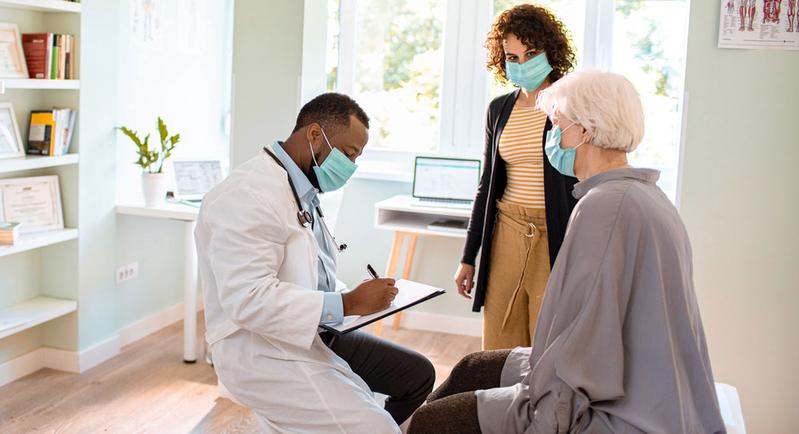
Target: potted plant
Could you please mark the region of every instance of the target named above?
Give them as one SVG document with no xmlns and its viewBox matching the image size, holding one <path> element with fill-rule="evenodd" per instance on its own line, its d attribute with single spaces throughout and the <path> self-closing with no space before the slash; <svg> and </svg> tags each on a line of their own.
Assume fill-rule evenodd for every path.
<svg viewBox="0 0 799 434">
<path fill-rule="evenodd" d="M 166 193 L 166 179 L 163 173 L 164 162 L 169 158 L 176 145 L 180 140 L 180 133 L 170 136 L 166 125 L 159 115 L 158 120 L 158 130 L 160 138 L 160 150 L 150 148 L 149 142 L 150 134 L 146 135 L 142 141 L 137 132 L 123 126 L 119 129 L 136 145 L 138 158 L 135 163 L 142 168 L 142 189 L 146 207 L 159 207 L 164 201 Z"/>
</svg>

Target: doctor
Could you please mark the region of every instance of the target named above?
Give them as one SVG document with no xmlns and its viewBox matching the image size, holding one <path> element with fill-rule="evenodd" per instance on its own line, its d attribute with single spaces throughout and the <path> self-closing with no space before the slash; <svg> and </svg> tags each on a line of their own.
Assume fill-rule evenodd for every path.
<svg viewBox="0 0 799 434">
<path fill-rule="evenodd" d="M 398 426 L 420 406 L 432 389 L 435 375 L 432 365 L 423 355 L 363 332 L 354 332 L 335 339 L 317 330 L 320 324 L 339 324 L 344 316 L 370 314 L 388 307 L 397 292 L 393 279 L 366 280 L 347 294 L 335 293 L 337 250 L 342 250 L 324 223 L 317 193 L 332 191 L 342 187 L 355 170 L 355 164 L 368 140 L 369 118 L 353 99 L 340 94 L 326 93 L 310 101 L 301 110 L 289 139 L 266 146 L 261 153 L 234 170 L 228 178 L 205 196 L 195 232 L 201 274 L 204 284 L 206 335 L 216 371 L 222 383 L 238 401 L 254 410 L 267 433 L 399 433 Z M 384 405 L 375 400 L 373 391 L 388 395 Z"/>
</svg>

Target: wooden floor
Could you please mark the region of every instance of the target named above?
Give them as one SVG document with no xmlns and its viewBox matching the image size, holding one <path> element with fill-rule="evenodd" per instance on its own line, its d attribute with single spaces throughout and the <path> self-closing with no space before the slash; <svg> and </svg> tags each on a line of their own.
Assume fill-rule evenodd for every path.
<svg viewBox="0 0 799 434">
<path fill-rule="evenodd" d="M 177 323 L 124 348 L 120 355 L 80 375 L 45 369 L 0 388 L 0 433 L 144 433 L 258 433 L 258 426 L 249 410 L 217 396 L 216 377 L 211 366 L 204 363 L 186 364 L 182 363 L 182 323 Z M 436 367 L 437 384 L 446 378 L 454 364 L 464 355 L 480 349 L 480 338 L 407 330 L 392 331 L 388 326 L 383 328 L 384 337 L 414 349 L 428 356 Z"/>
</svg>

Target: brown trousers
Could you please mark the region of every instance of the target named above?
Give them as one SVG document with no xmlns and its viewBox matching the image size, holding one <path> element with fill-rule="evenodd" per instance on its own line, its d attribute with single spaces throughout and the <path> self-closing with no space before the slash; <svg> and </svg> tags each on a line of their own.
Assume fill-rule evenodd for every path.
<svg viewBox="0 0 799 434">
<path fill-rule="evenodd" d="M 487 284 L 483 326 L 483 350 L 514 348 L 518 346 L 530 347 L 535 327 L 550 272 L 549 254 L 545 210 L 528 208 L 498 201 L 498 214 L 493 237 L 490 264 L 490 273 Z"/>
<path fill-rule="evenodd" d="M 447 380 L 427 397 L 427 403 L 418 409 L 412 417 L 407 434 L 480 434 L 477 404 L 475 391 L 499 387 L 503 368 L 511 350 L 496 350 L 473 353 L 466 356 L 455 366 Z"/>
</svg>

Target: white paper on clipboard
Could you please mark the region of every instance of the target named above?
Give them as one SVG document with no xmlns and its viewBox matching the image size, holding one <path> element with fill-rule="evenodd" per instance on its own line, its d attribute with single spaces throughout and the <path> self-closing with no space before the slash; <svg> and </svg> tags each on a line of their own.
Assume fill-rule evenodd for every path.
<svg viewBox="0 0 799 434">
<path fill-rule="evenodd" d="M 334 326 L 321 326 L 325 329 L 337 334 L 345 334 L 408 308 L 445 293 L 444 289 L 438 288 L 424 284 L 407 280 L 397 280 L 395 285 L 399 291 L 392 304 L 386 309 L 373 314 L 362 316 L 346 316 L 341 324 Z"/>
</svg>

